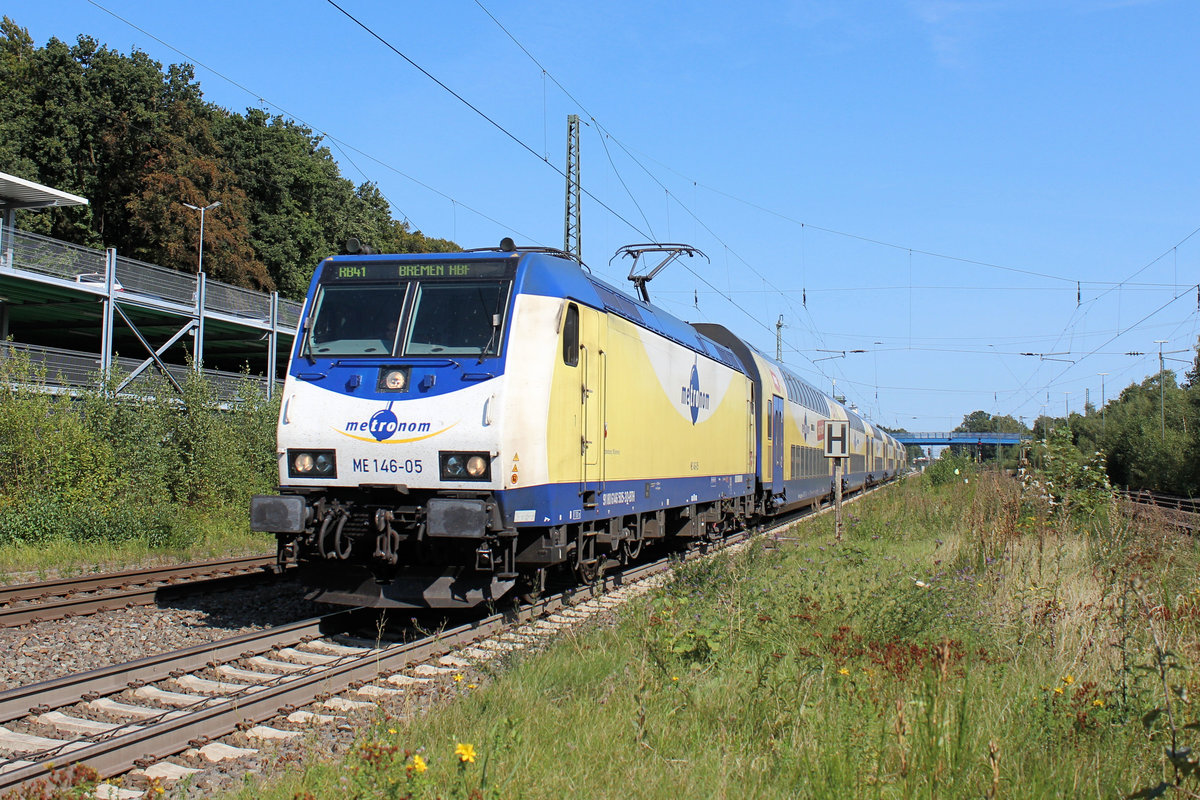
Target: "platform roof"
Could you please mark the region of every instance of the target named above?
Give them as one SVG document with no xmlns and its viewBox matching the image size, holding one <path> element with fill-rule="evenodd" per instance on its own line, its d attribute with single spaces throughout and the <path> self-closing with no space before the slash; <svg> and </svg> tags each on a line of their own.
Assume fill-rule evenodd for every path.
<svg viewBox="0 0 1200 800">
<path fill-rule="evenodd" d="M 84 205 L 90 203 L 87 199 L 4 173 L 0 173 L 0 212 L 16 209 L 30 209 Z"/>
</svg>

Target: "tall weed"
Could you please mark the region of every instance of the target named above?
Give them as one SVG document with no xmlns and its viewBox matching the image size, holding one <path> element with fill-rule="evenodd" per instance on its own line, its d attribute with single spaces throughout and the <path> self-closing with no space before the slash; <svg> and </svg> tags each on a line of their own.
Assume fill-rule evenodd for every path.
<svg viewBox="0 0 1200 800">
<path fill-rule="evenodd" d="M 19 353 L 0 358 L 0 546 L 42 546 L 56 539 L 86 544 L 138 540 L 151 547 L 179 546 L 195 536 L 196 515 L 220 520 L 243 519 L 250 494 L 269 490 L 274 482 L 274 428 L 277 405 L 247 381 L 243 394 L 230 403 L 220 402 L 212 386 L 200 375 L 193 372 L 184 383 L 182 397 L 163 379 L 146 380 L 137 392 L 114 396 L 119 375 L 107 375 L 95 389 L 72 395 L 59 392 L 48 383 L 44 369 Z"/>
</svg>

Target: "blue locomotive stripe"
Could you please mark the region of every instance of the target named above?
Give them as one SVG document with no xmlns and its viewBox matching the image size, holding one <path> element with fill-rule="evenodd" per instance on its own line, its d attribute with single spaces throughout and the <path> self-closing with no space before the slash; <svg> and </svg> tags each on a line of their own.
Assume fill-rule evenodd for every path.
<svg viewBox="0 0 1200 800">
<path fill-rule="evenodd" d="M 625 515 L 682 507 L 695 503 L 707 503 L 726 498 L 753 495 L 755 479 L 753 474 L 744 473 L 739 475 L 709 476 L 672 479 L 611 481 L 588 483 L 586 491 L 596 491 L 596 508 L 584 509 L 581 504 L 581 483 L 575 482 L 506 489 L 498 492 L 498 498 L 506 524 L 522 527 L 539 527 L 597 521 Z M 785 481 L 784 502 L 789 505 L 808 501 L 828 495 L 833 489 L 832 476 L 818 476 Z M 853 489 L 861 488 L 868 477 L 868 472 L 846 474 L 847 485 Z"/>
<path fill-rule="evenodd" d="M 754 474 L 745 473 L 737 475 L 692 477 L 672 479 L 608 481 L 583 484 L 575 482 L 506 489 L 497 494 L 507 524 L 512 524 L 518 511 L 535 512 L 531 520 L 526 512 L 518 526 L 546 526 L 590 521 L 714 501 L 727 497 L 753 494 Z M 595 492 L 596 508 L 584 509 L 581 505 L 581 488 Z"/>
</svg>

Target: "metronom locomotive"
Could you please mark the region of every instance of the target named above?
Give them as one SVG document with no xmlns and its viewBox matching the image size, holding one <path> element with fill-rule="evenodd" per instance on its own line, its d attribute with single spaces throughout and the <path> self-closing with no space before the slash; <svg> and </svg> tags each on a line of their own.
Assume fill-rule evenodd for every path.
<svg viewBox="0 0 1200 800">
<path fill-rule="evenodd" d="M 301 318 L 286 379 L 277 430 L 280 494 L 252 498 L 251 528 L 277 535 L 281 560 L 297 561 L 311 598 L 322 602 L 400 608 L 463 608 L 499 599 L 512 592 L 535 596 L 555 570 L 591 581 L 604 569 L 637 559 L 644 548 L 713 540 L 736 528 L 831 497 L 832 470 L 821 449 L 826 420 L 849 421 L 851 455 L 842 480 L 849 491 L 887 480 L 904 468 L 906 451 L 895 440 L 721 326 L 684 322 L 601 281 L 565 252 L 515 246 L 506 238 L 500 248 L 447 254 L 359 255 L 328 257 L 316 270 Z"/>
</svg>

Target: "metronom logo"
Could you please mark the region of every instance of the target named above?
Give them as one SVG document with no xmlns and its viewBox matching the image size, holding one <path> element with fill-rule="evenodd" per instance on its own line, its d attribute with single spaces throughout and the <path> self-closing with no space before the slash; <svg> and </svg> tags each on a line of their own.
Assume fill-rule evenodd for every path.
<svg viewBox="0 0 1200 800">
<path fill-rule="evenodd" d="M 362 422 L 348 421 L 345 430 L 349 432 L 367 432 L 377 440 L 382 441 L 388 439 L 397 433 L 425 433 L 431 431 L 431 423 L 425 422 L 400 421 L 390 408 L 385 408 L 375 413 L 368 421 Z"/>
<path fill-rule="evenodd" d="M 682 387 L 681 392 L 681 404 L 689 408 L 693 424 L 695 424 L 701 409 L 708 410 L 710 403 L 709 393 L 701 391 L 699 381 L 698 368 L 693 364 L 689 385 Z"/>
</svg>

